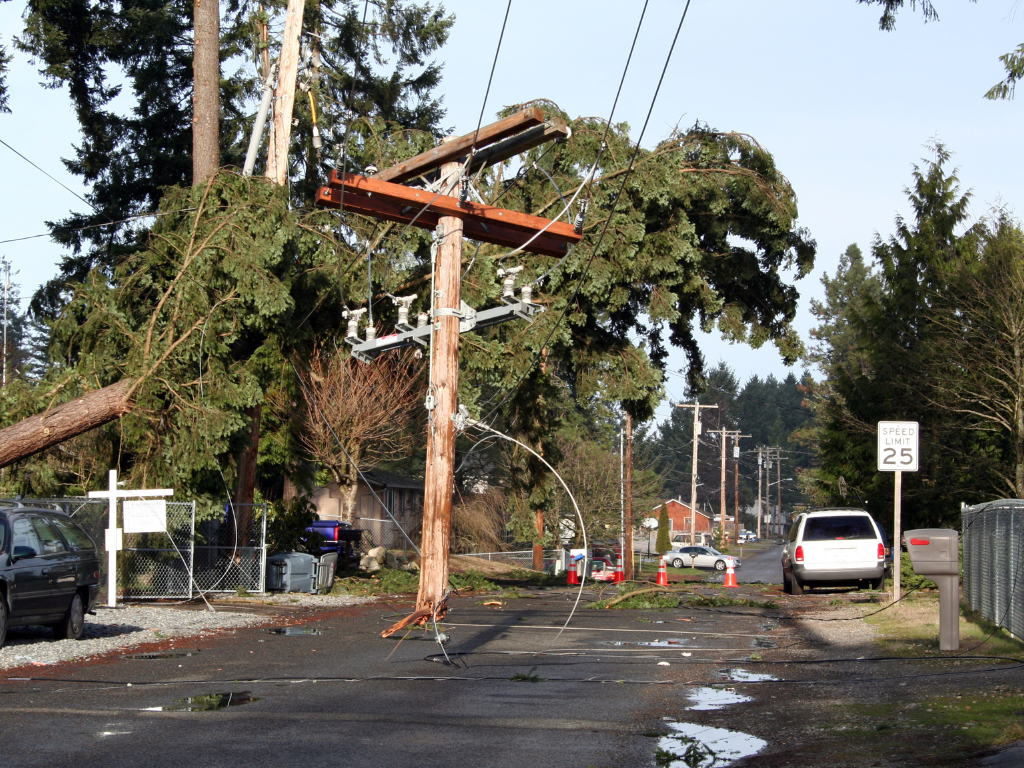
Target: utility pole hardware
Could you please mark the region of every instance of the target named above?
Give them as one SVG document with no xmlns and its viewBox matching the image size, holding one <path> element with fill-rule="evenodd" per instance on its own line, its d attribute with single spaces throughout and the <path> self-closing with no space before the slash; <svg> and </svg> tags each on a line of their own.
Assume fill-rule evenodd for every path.
<svg viewBox="0 0 1024 768">
<path fill-rule="evenodd" d="M 518 267 L 505 268 L 501 307 L 477 311 L 460 300 L 463 238 L 555 257 L 566 255 L 569 247 L 582 239 L 570 223 L 554 221 L 470 201 L 466 195 L 444 193 L 466 183 L 471 170 L 501 161 L 552 139 L 568 137 L 568 128 L 560 121 L 545 121 L 540 108 L 528 108 L 467 135 L 448 138 L 434 148 L 368 177 L 336 170 L 317 194 L 317 205 L 436 231 L 437 245 L 430 315 L 421 314 L 413 327 L 407 313 L 413 297 L 404 297 L 395 334 L 377 337 L 375 327 L 366 326 L 364 339 L 358 336 L 360 310 L 350 310 L 347 339 L 354 357 L 367 364 L 384 351 L 417 344 L 431 349 L 432 359 L 428 404 L 429 416 L 420 585 L 415 611 L 381 633 L 384 638 L 403 628 L 441 618 L 447 614 L 449 546 L 454 475 L 455 423 L 457 411 L 459 334 L 518 317 L 529 321 L 543 309 L 532 301 L 532 285 L 523 285 L 518 299 L 514 293 Z M 440 191 L 409 187 L 397 182 L 416 178 L 441 166 Z M 472 153 L 470 167 L 464 159 Z"/>
</svg>

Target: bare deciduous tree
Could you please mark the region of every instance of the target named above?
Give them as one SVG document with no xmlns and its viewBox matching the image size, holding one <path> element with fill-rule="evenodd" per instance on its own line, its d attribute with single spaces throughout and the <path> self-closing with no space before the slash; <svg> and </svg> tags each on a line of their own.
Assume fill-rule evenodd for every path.
<svg viewBox="0 0 1024 768">
<path fill-rule="evenodd" d="M 414 442 L 414 435 L 410 428 L 422 402 L 424 386 L 423 367 L 410 352 L 383 355 L 369 365 L 321 350 L 314 354 L 309 364 L 302 444 L 311 457 L 330 473 L 342 491 L 346 521 L 354 519 L 358 470 L 367 471 L 408 454 Z"/>
<path fill-rule="evenodd" d="M 998 483 L 997 492 L 1024 499 L 1024 233 L 1017 223 L 1001 212 L 987 228 L 977 262 L 958 264 L 949 289 L 933 303 L 930 319 L 935 330 L 934 363 L 931 378 L 937 394 L 935 404 L 962 415 L 971 427 L 1009 441 L 1013 449 L 1012 467 L 988 457 Z"/>
</svg>

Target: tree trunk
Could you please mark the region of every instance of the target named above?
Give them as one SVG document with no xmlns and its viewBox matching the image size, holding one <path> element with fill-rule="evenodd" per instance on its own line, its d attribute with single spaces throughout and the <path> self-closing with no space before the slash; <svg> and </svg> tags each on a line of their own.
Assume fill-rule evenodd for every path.
<svg viewBox="0 0 1024 768">
<path fill-rule="evenodd" d="M 359 454 L 353 451 L 352 462 L 350 462 L 348 468 L 348 484 L 340 488 L 343 495 L 345 509 L 346 521 L 358 528 L 356 524 L 356 501 L 358 490 L 358 483 L 359 479 L 358 474 L 357 464 L 353 463 L 359 461 Z"/>
<path fill-rule="evenodd" d="M 255 485 L 262 406 L 257 405 L 245 411 L 250 420 L 249 439 L 245 447 L 239 452 L 237 464 L 238 468 L 234 504 L 237 535 L 235 545 L 235 555 L 239 548 L 248 546 L 255 495 Z"/>
<path fill-rule="evenodd" d="M 126 396 L 134 383 L 133 379 L 125 379 L 107 387 L 92 392 L 42 413 L 23 420 L 0 431 L 0 467 L 7 466 L 120 417 L 131 409 L 131 401 Z"/>
<path fill-rule="evenodd" d="M 193 184 L 200 184 L 215 174 L 220 165 L 219 142 L 220 82 L 219 49 L 219 0 L 194 0 L 194 57 L 193 61 L 194 79 L 193 110 Z"/>
</svg>

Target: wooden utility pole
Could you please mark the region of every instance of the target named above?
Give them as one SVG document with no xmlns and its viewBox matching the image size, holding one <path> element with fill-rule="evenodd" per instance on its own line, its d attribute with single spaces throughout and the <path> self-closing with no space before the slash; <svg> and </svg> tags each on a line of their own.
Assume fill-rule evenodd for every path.
<svg viewBox="0 0 1024 768">
<path fill-rule="evenodd" d="M 429 389 L 434 405 L 430 412 L 427 442 L 422 543 L 421 574 L 416 606 L 416 611 L 429 611 L 439 617 L 445 614 L 443 603 L 447 591 L 449 546 L 454 475 L 455 434 L 452 416 L 457 412 L 458 362 L 460 331 L 459 320 L 463 222 L 458 216 L 441 216 L 438 223 L 436 257 L 434 268 L 433 329 Z M 462 169 L 461 162 L 449 162 L 441 166 L 442 187 L 458 179 Z"/>
<path fill-rule="evenodd" d="M 762 539 L 762 514 L 763 510 L 762 505 L 762 480 L 764 457 L 762 447 L 758 447 L 758 486 L 757 509 L 757 535 L 758 539 Z"/>
<path fill-rule="evenodd" d="M 778 535 L 782 535 L 783 531 L 782 511 L 781 500 L 781 448 L 776 447 L 776 458 L 777 480 L 777 527 Z"/>
<path fill-rule="evenodd" d="M 219 145 L 220 77 L 219 4 L 218 0 L 194 0 L 193 108 L 193 185 L 201 184 L 215 174 L 220 165 Z"/>
<path fill-rule="evenodd" d="M 473 202 L 464 194 L 451 196 L 452 182 L 462 183 L 467 153 L 488 146 L 487 152 L 476 152 L 476 165 L 499 162 L 552 139 L 569 135 L 562 121 L 545 121 L 541 109 L 530 107 L 464 136 L 449 138 L 436 147 L 369 177 L 333 171 L 326 186 L 317 191 L 317 204 L 422 228 L 434 228 L 438 239 L 433 269 L 434 281 L 428 334 L 418 328 L 379 338 L 370 333 L 362 343 L 355 331 L 345 340 L 353 345 L 353 354 L 366 363 L 386 350 L 429 341 L 431 352 L 428 431 L 420 586 L 414 612 L 382 632 L 383 638 L 409 626 L 445 616 L 454 468 L 455 427 L 452 418 L 457 412 L 458 355 L 461 326 L 471 329 L 484 320 L 491 324 L 518 317 L 528 319 L 539 309 L 524 286 L 522 301 L 515 301 L 511 291 L 504 295 L 505 307 L 478 311 L 468 307 L 464 318 L 460 294 L 462 241 L 463 237 L 557 257 L 566 254 L 570 245 L 583 239 L 572 225 Z M 441 167 L 441 191 L 437 193 L 397 183 Z M 284 82 L 285 60 L 282 54 L 281 77 Z"/>
<path fill-rule="evenodd" d="M 690 518 L 690 545 L 694 546 L 696 542 L 696 518 L 697 512 L 696 508 L 697 492 L 697 467 L 699 439 L 701 422 L 699 414 L 701 409 L 716 409 L 718 405 L 703 405 L 696 401 L 692 404 L 677 404 L 676 407 L 687 408 L 694 408 L 691 489 Z"/>
<path fill-rule="evenodd" d="M 742 435 L 737 432 L 734 436 L 734 452 L 733 456 L 734 462 L 734 527 L 735 537 L 738 542 L 740 530 L 739 505 L 739 464 L 740 454 L 739 443 L 740 439 L 752 437 L 749 435 Z"/>
<path fill-rule="evenodd" d="M 625 425 L 625 479 L 624 502 L 624 539 L 622 555 L 623 563 L 623 570 L 628 579 L 632 579 L 634 574 L 633 515 L 632 498 L 633 471 L 632 460 L 633 431 L 631 414 L 627 410 Z"/>
<path fill-rule="evenodd" d="M 278 80 L 274 95 L 274 114 L 272 126 L 272 141 L 270 146 L 267 167 L 267 176 L 280 185 L 287 183 L 288 159 L 296 82 L 300 53 L 300 40 L 305 0 L 288 0 L 278 71 Z"/>
</svg>

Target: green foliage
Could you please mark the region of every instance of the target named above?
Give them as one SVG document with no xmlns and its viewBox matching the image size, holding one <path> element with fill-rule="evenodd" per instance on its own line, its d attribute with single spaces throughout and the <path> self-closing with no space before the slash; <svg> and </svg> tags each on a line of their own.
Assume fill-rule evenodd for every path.
<svg viewBox="0 0 1024 768">
<path fill-rule="evenodd" d="M 281 552 L 306 552 L 317 554 L 324 539 L 320 534 L 306 530 L 313 522 L 319 519 L 315 508 L 307 496 L 299 496 L 287 501 L 283 501 L 269 505 L 267 525 L 267 545 L 268 553 L 273 554 Z"/>
<path fill-rule="evenodd" d="M 417 572 L 386 568 L 382 569 L 369 577 L 363 575 L 336 579 L 332 593 L 339 594 L 349 594 L 357 596 L 368 596 L 402 594 L 414 594 L 418 591 L 419 583 L 419 576 Z"/>
<path fill-rule="evenodd" d="M 819 310 L 823 341 L 817 348 L 827 379 L 813 388 L 815 420 L 807 442 L 820 450 L 820 465 L 806 472 L 803 483 L 818 503 L 859 504 L 861 498 L 884 524 L 884 510 L 892 507 L 893 474 L 876 472 L 876 423 L 881 420 L 908 420 L 921 422 L 921 471 L 903 476 L 903 515 L 906 528 L 948 524 L 958 519 L 960 502 L 988 500 L 1007 459 L 1007 443 L 989 428 L 980 428 L 967 409 L 953 405 L 941 382 L 951 369 L 950 347 L 941 348 L 941 327 L 932 310 L 944 295 L 955 291 L 955 265 L 976 262 L 984 236 L 983 226 L 967 227 L 969 195 L 960 192 L 957 174 L 948 169 L 950 154 L 942 145 L 935 145 L 933 158 L 914 170 L 908 196 L 914 213 L 912 220 L 897 217 L 894 236 L 874 242 L 875 272 L 865 270 L 853 257 L 828 286 L 837 290 Z M 844 499 L 841 484 L 850 489 Z"/>
<path fill-rule="evenodd" d="M 656 543 L 656 550 L 658 555 L 662 555 L 666 552 L 672 549 L 670 534 L 670 522 L 668 512 L 666 505 L 662 503 L 659 514 L 658 521 L 658 531 Z"/>
<path fill-rule="evenodd" d="M 449 583 L 456 589 L 462 591 L 492 591 L 498 589 L 498 585 L 491 581 L 482 573 L 475 571 L 469 571 L 465 573 L 451 573 L 449 576 Z"/>
<path fill-rule="evenodd" d="M 529 682 L 535 683 L 545 681 L 546 679 L 542 678 L 535 674 L 536 668 L 535 666 L 527 673 L 516 673 L 510 677 L 510 681 Z"/>
<path fill-rule="evenodd" d="M 55 316 L 63 305 L 62 291 L 67 282 L 82 282 L 97 266 L 109 274 L 124 256 L 145 247 L 146 234 L 122 221 L 129 216 L 157 209 L 165 188 L 191 184 L 192 62 L 192 2 L 183 0 L 154 4 L 145 0 L 28 0 L 24 30 L 16 45 L 39 61 L 45 85 L 67 89 L 83 134 L 68 168 L 91 186 L 87 198 L 95 210 L 74 214 L 53 226 L 54 238 L 72 251 L 62 262 L 60 274 L 36 294 L 33 310 Z M 311 109 L 307 98 L 296 98 L 292 140 L 293 194 L 300 204 L 310 204 L 316 185 L 336 159 L 349 108 L 360 122 L 385 121 L 390 130 L 438 131 L 444 108 L 433 92 L 440 81 L 440 68 L 430 57 L 444 43 L 454 20 L 439 7 L 400 0 L 371 4 L 366 24 L 362 23 L 363 4 L 353 0 L 312 0 L 305 5 L 304 28 L 315 32 L 323 64 L 315 74 L 303 78 L 320 104 L 319 129 L 325 145 L 321 153 L 313 150 L 311 136 Z M 262 81 L 252 64 L 251 51 L 267 48 L 260 38 L 260 22 L 278 22 L 286 4 L 281 0 L 269 0 L 261 12 L 255 3 L 236 3 L 224 8 L 221 29 L 221 164 L 242 166 Z M 351 132 L 351 168 L 363 168 L 379 146 L 362 122 Z M 278 47 L 278 36 L 271 34 L 270 49 Z"/>
<path fill-rule="evenodd" d="M 777 601 L 770 599 L 764 601 L 759 601 L 748 598 L 733 598 L 722 595 L 707 596 L 698 594 L 695 594 L 687 598 L 686 604 L 701 607 L 720 607 L 739 606 L 761 608 L 774 608 L 778 607 Z"/>
</svg>

